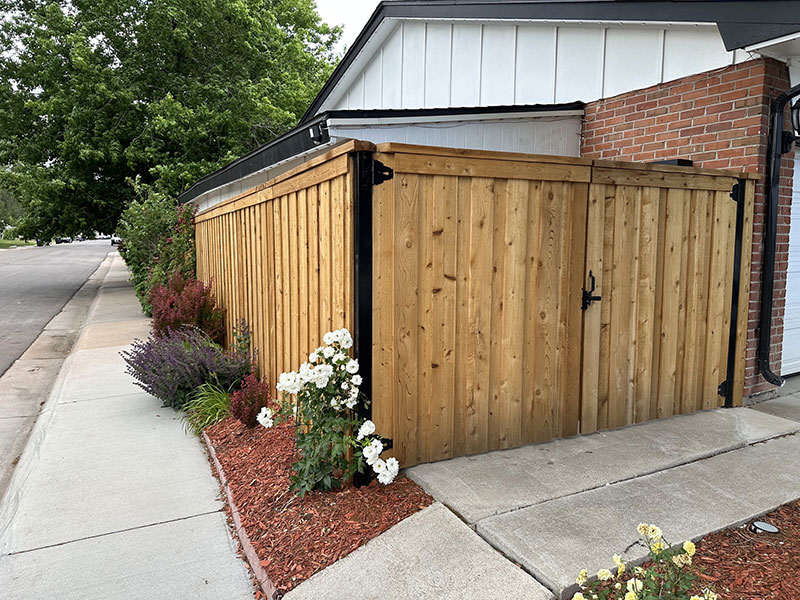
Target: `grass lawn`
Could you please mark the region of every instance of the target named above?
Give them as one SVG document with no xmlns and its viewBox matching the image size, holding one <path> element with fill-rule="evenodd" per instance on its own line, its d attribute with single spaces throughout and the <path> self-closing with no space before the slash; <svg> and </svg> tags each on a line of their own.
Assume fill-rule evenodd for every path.
<svg viewBox="0 0 800 600">
<path fill-rule="evenodd" d="M 35 241 L 10 240 L 0 239 L 0 249 L 4 249 L 16 247 L 21 246 L 34 245 Z"/>
</svg>

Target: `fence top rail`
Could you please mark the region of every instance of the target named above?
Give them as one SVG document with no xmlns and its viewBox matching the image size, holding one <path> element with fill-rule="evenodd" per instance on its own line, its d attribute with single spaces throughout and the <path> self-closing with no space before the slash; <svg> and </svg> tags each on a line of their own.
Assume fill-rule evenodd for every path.
<svg viewBox="0 0 800 600">
<path fill-rule="evenodd" d="M 514 161 L 515 162 L 527 162 L 591 166 L 593 159 L 575 157 L 520 153 L 443 147 L 437 147 L 389 142 L 377 144 L 377 151 L 386 154 L 416 154 L 448 157 Z"/>
<path fill-rule="evenodd" d="M 299 175 L 344 154 L 359 151 L 376 151 L 374 143 L 358 140 L 348 140 L 326 152 L 307 161 L 261 184 L 214 205 L 197 214 L 196 221 L 203 221 L 212 217 L 236 202 L 265 190 L 291 178 Z"/>
<path fill-rule="evenodd" d="M 645 163 L 621 161 L 602 159 L 592 159 L 592 166 L 600 168 L 607 168 L 666 173 L 671 173 L 691 175 L 704 175 L 716 177 L 751 179 L 755 180 L 759 179 L 760 175 L 756 173 L 719 169 L 712 169 L 687 166 L 672 165 L 653 163 Z"/>
</svg>

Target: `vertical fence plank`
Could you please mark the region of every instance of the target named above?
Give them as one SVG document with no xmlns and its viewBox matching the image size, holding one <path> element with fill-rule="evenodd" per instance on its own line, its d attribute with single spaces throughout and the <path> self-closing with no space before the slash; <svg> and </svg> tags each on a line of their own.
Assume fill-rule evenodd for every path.
<svg viewBox="0 0 800 600">
<path fill-rule="evenodd" d="M 417 353 L 418 341 L 418 317 L 417 313 L 419 260 L 419 220 L 418 213 L 420 176 L 415 175 L 398 174 L 395 220 L 395 302 L 396 354 L 395 407 L 396 455 L 403 464 L 412 464 L 417 461 L 418 377 Z"/>
<path fill-rule="evenodd" d="M 465 441 L 464 445 L 466 453 L 476 453 L 488 450 L 489 406 L 489 383 L 492 289 L 490 284 L 492 269 L 492 238 L 494 226 L 494 213 L 493 209 L 494 185 L 492 179 L 480 178 L 471 178 L 470 186 L 469 243 L 469 262 L 470 276 L 468 282 L 468 340 L 465 361 L 467 395 L 463 428 Z"/>
<path fill-rule="evenodd" d="M 581 412 L 580 421 L 580 434 L 592 433 L 598 429 L 600 381 L 601 356 L 602 306 L 609 303 L 601 301 L 600 305 L 591 305 L 584 313 L 582 365 Z M 585 253 L 585 271 L 581 275 L 583 281 L 582 286 L 589 290 L 588 274 L 590 270 L 595 278 L 596 287 L 594 294 L 606 298 L 604 275 L 605 271 L 604 260 L 604 251 L 606 195 L 605 185 L 591 184 L 589 190 Z"/>
<path fill-rule="evenodd" d="M 524 318 L 521 322 L 524 338 L 524 349 L 522 370 L 523 378 L 523 398 L 521 420 L 521 443 L 531 443 L 535 441 L 536 400 L 538 389 L 536 382 L 537 369 L 536 360 L 536 325 L 538 321 L 537 306 L 537 292 L 539 281 L 538 277 L 540 270 L 540 245 L 542 238 L 542 206 L 543 184 L 538 181 L 530 181 L 529 186 L 527 228 L 527 236 L 525 252 L 526 274 L 524 295 L 525 299 Z"/>
</svg>

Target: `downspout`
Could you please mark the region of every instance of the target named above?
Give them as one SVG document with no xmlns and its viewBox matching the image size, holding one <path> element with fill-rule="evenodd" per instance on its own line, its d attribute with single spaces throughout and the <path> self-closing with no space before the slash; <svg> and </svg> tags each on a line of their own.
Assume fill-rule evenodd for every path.
<svg viewBox="0 0 800 600">
<path fill-rule="evenodd" d="M 800 94 L 800 85 L 796 85 L 776 98 L 772 103 L 770 117 L 770 141 L 767 165 L 767 173 L 769 184 L 766 190 L 766 233 L 762 274 L 762 288 L 760 312 L 760 328 L 758 350 L 758 363 L 760 372 L 766 381 L 775 386 L 783 386 L 786 380 L 773 372 L 770 365 L 770 357 L 772 310 L 774 286 L 776 245 L 781 156 L 790 149 L 792 144 L 797 138 L 792 132 L 783 132 L 784 109 L 789 101 Z"/>
</svg>

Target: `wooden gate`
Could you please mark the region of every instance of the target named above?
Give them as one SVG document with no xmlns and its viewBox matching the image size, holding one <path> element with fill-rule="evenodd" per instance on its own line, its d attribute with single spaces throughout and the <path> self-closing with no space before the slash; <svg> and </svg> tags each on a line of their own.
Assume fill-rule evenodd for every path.
<svg viewBox="0 0 800 600">
<path fill-rule="evenodd" d="M 376 158 L 394 170 L 394 180 L 374 188 L 373 245 L 373 417 L 381 434 L 393 439 L 395 456 L 406 465 L 548 440 L 722 405 L 717 389 L 727 376 L 737 205 L 730 195 L 737 178 L 725 172 L 678 167 L 428 148 L 385 143 Z M 746 325 L 738 328 L 734 402 L 741 403 Z M 744 201 L 743 248 L 750 250 L 754 182 L 749 180 Z M 749 251 L 744 251 L 738 320 L 745 324 L 749 283 Z M 583 290 L 590 287 L 590 270 L 600 299 L 582 309 Z"/>
<path fill-rule="evenodd" d="M 719 172 L 618 163 L 594 162 L 588 200 L 586 269 L 596 277 L 596 292 L 603 300 L 585 310 L 582 368 L 581 433 L 720 406 L 719 385 L 726 379 L 730 332 L 736 233 L 737 203 L 730 194 L 738 179 Z M 740 296 L 737 319 L 740 323 L 737 353 L 741 355 L 732 387 L 735 392 L 734 403 L 741 404 L 744 375 L 744 349 L 747 313 L 754 186 L 751 180 L 743 196 L 742 253 Z"/>
</svg>

